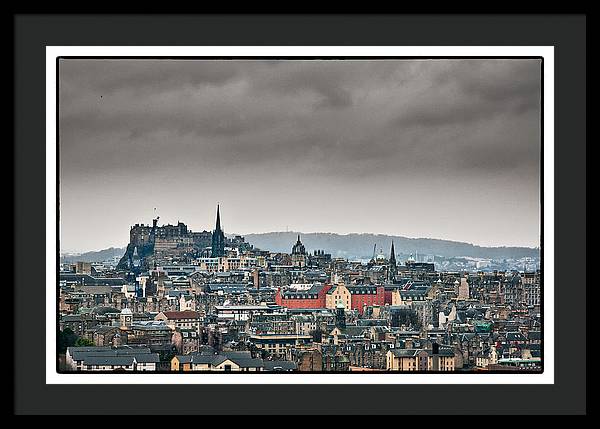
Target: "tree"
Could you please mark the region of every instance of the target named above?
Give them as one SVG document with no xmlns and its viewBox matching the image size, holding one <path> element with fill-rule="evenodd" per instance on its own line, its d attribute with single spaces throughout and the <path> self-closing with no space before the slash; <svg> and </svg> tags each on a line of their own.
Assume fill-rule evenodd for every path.
<svg viewBox="0 0 600 429">
<path fill-rule="evenodd" d="M 77 340 L 77 335 L 68 327 L 63 330 L 59 331 L 57 340 L 59 353 L 62 354 L 66 352 L 67 347 L 74 346 Z"/>
<path fill-rule="evenodd" d="M 77 347 L 82 347 L 93 346 L 94 344 L 94 342 L 93 341 L 86 338 L 81 337 L 76 339 L 74 346 L 75 345 Z"/>
<path fill-rule="evenodd" d="M 169 362 L 177 355 L 177 351 L 175 347 L 173 347 L 168 350 L 163 350 L 159 351 L 159 360 L 162 362 Z"/>
</svg>

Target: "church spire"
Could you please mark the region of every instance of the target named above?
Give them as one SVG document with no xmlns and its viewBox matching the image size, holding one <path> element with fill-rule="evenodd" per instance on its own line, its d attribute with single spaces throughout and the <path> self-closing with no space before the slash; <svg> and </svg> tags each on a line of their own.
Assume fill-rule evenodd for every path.
<svg viewBox="0 0 600 429">
<path fill-rule="evenodd" d="M 292 255 L 306 255 L 306 252 L 305 247 L 302 243 L 300 239 L 300 234 L 298 234 L 296 243 L 292 248 Z"/>
<path fill-rule="evenodd" d="M 300 240 L 300 234 L 298 234 L 296 244 L 292 248 L 292 253 L 291 251 L 292 259 L 292 265 L 298 267 L 306 267 L 306 251 L 305 247 Z"/>
<path fill-rule="evenodd" d="M 395 281 L 395 277 L 397 273 L 397 265 L 395 255 L 395 250 L 393 241 L 392 239 L 390 254 L 388 270 L 388 281 L 392 282 L 393 284 Z"/>
<path fill-rule="evenodd" d="M 221 227 L 220 216 L 220 206 L 218 203 L 217 209 L 217 213 L 216 220 L 215 229 L 212 234 L 211 257 L 221 257 L 225 255 L 225 238 L 224 233 Z"/>
<path fill-rule="evenodd" d="M 216 223 L 215 230 L 219 231 L 220 229 L 221 231 L 220 218 L 220 206 L 218 203 L 217 208 Z"/>
</svg>

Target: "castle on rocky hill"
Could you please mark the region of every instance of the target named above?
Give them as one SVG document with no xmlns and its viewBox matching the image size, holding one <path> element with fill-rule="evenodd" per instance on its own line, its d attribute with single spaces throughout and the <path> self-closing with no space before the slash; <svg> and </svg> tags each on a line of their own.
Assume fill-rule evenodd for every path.
<svg viewBox="0 0 600 429">
<path fill-rule="evenodd" d="M 155 265 L 166 263 L 178 262 L 189 263 L 192 259 L 205 256 L 214 257 L 224 256 L 226 247 L 235 247 L 244 250 L 251 247 L 240 235 L 230 239 L 226 238 L 221 226 L 219 205 L 217 207 L 217 215 L 215 228 L 212 232 L 208 231 L 194 232 L 189 229 L 186 224 L 179 222 L 175 225 L 166 225 L 158 226 L 159 217 L 153 219 L 152 225 L 136 224 L 131 227 L 129 243 L 123 256 L 117 265 L 117 269 L 141 272 L 150 269 Z"/>
</svg>

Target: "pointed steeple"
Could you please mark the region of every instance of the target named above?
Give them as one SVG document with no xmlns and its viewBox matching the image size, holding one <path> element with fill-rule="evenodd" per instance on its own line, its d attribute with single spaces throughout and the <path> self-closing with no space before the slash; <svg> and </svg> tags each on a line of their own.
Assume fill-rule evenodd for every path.
<svg viewBox="0 0 600 429">
<path fill-rule="evenodd" d="M 306 255 L 306 252 L 305 247 L 302 243 L 300 239 L 300 235 L 299 233 L 297 237 L 297 241 L 295 244 L 292 248 L 292 255 Z"/>
<path fill-rule="evenodd" d="M 225 238 L 224 233 L 221 227 L 220 214 L 220 206 L 218 203 L 217 209 L 217 213 L 216 220 L 215 229 L 212 234 L 211 257 L 221 257 L 225 255 Z"/>
<path fill-rule="evenodd" d="M 388 266 L 388 281 L 392 282 L 393 284 L 395 281 L 395 277 L 397 273 L 397 265 L 395 255 L 395 250 L 393 241 L 392 241 Z"/>
</svg>

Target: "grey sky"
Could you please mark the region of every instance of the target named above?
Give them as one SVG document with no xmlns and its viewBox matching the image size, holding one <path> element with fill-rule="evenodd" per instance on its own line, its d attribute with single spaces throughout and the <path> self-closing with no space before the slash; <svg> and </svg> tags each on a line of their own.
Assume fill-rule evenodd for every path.
<svg viewBox="0 0 600 429">
<path fill-rule="evenodd" d="M 156 206 L 161 223 L 185 222 L 194 230 L 212 229 L 217 201 L 222 204 L 222 220 L 226 234 L 291 230 L 310 232 L 366 232 L 449 239 L 484 245 L 539 245 L 540 132 L 540 62 L 536 60 L 378 60 L 368 61 L 62 60 L 60 64 L 60 109 L 61 249 L 84 251 L 126 245 L 131 223 L 150 223 Z"/>
</svg>

